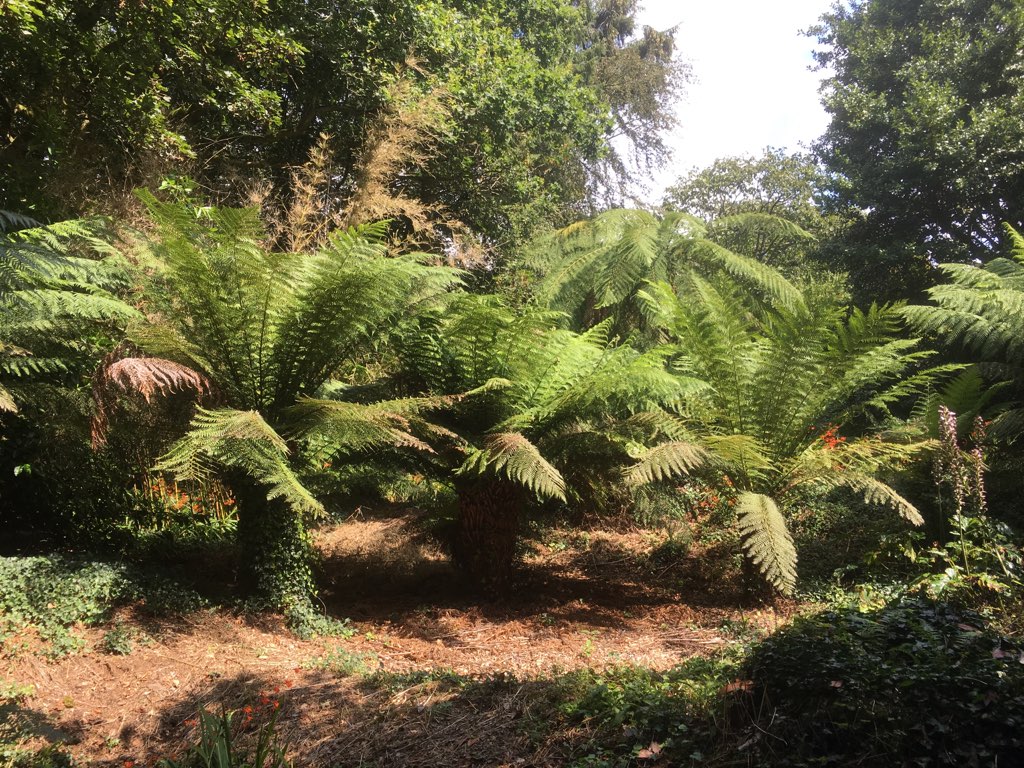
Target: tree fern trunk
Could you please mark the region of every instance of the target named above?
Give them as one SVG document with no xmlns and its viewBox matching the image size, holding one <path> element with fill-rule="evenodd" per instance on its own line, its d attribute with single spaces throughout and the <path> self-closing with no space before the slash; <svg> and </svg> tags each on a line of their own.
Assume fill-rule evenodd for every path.
<svg viewBox="0 0 1024 768">
<path fill-rule="evenodd" d="M 238 517 L 237 539 L 239 552 L 239 581 L 244 593 L 255 598 L 275 610 L 284 608 L 298 601 L 307 601 L 314 591 L 311 544 L 301 518 L 280 499 L 267 500 L 267 488 L 241 472 L 228 477 L 228 483 L 236 498 Z"/>
<path fill-rule="evenodd" d="M 458 516 L 453 549 L 453 557 L 456 564 L 474 584 L 486 592 L 499 595 L 507 592 L 510 586 L 515 561 L 522 493 L 518 486 L 500 479 L 486 478 L 461 486 L 458 490 L 459 497 Z"/>
</svg>

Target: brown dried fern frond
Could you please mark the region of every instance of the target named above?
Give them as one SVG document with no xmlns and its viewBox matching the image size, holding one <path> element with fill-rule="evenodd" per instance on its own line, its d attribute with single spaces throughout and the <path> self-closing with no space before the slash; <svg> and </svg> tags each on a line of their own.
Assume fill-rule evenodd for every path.
<svg viewBox="0 0 1024 768">
<path fill-rule="evenodd" d="M 288 250 L 295 252 L 303 252 L 314 249 L 323 244 L 331 231 L 341 225 L 341 216 L 333 205 L 330 190 L 332 175 L 333 158 L 330 148 L 330 136 L 322 132 L 310 150 L 307 162 L 292 171 L 291 178 L 291 201 L 284 216 L 283 227 Z"/>
<path fill-rule="evenodd" d="M 140 394 L 148 404 L 155 395 L 164 396 L 192 389 L 199 397 L 210 394 L 211 382 L 200 372 L 174 361 L 152 357 L 119 357 L 119 350 L 109 355 L 93 376 L 92 390 L 94 405 L 91 433 L 93 448 L 99 448 L 105 444 L 111 415 L 120 397 L 126 393 Z"/>
</svg>

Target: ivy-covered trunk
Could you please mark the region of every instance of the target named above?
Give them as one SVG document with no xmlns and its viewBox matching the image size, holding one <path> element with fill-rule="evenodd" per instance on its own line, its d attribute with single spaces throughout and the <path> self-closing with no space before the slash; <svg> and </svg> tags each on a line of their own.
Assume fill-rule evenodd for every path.
<svg viewBox="0 0 1024 768">
<path fill-rule="evenodd" d="M 515 563 L 520 517 L 523 495 L 520 487 L 499 478 L 483 478 L 461 485 L 458 489 L 458 515 L 453 550 L 455 563 L 475 585 L 492 594 L 503 594 L 509 588 Z"/>
<path fill-rule="evenodd" d="M 286 608 L 300 601 L 306 601 L 315 592 L 312 568 L 312 549 L 309 537 L 301 518 L 280 499 L 268 500 L 268 488 L 242 473 L 232 473 L 228 480 L 237 502 L 238 521 L 237 538 L 240 559 L 239 568 L 240 584 L 244 592 L 275 610 Z"/>
</svg>

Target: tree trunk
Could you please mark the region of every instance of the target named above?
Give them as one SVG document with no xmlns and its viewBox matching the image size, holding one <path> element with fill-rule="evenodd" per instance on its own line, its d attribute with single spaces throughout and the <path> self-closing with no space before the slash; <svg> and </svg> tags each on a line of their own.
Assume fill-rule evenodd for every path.
<svg viewBox="0 0 1024 768">
<path fill-rule="evenodd" d="M 501 595 L 508 592 L 515 563 L 522 493 L 518 486 L 499 478 L 484 478 L 458 487 L 458 516 L 453 547 L 453 560 L 473 584 L 492 595 Z"/>
<path fill-rule="evenodd" d="M 311 544 L 301 518 L 280 499 L 267 500 L 267 488 L 243 473 L 237 472 L 226 478 L 236 498 L 238 517 L 237 539 L 239 552 L 239 581 L 244 593 L 270 608 L 276 610 L 284 609 L 298 601 L 306 601 L 314 592 Z"/>
</svg>

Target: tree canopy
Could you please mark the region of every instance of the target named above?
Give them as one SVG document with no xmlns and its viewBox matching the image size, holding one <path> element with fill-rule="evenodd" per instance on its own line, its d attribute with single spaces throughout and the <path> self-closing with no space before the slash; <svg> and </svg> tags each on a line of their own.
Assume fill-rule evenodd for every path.
<svg viewBox="0 0 1024 768">
<path fill-rule="evenodd" d="M 866 280 L 872 280 L 878 293 L 914 292 L 929 281 L 926 264 L 986 257 L 995 248 L 1002 221 L 1020 225 L 1024 219 L 1024 129 L 1019 118 L 1024 101 L 1024 72 L 1019 63 L 1024 41 L 1024 3 L 1013 0 L 877 0 L 838 4 L 812 32 L 822 47 L 815 53 L 819 65 L 834 72 L 825 80 L 823 101 L 832 121 L 816 147 L 822 160 L 839 179 L 835 189 L 837 203 L 864 211 L 847 247 L 851 273 L 863 266 Z"/>
<path fill-rule="evenodd" d="M 330 185 L 336 199 L 343 202 L 352 192 L 369 128 L 389 106 L 390 87 L 405 66 L 419 71 L 418 88 L 442 94 L 447 118 L 425 166 L 405 169 L 393 183 L 406 193 L 440 206 L 495 243 L 516 242 L 537 221 L 585 201 L 599 166 L 613 156 L 608 139 L 620 129 L 631 135 L 642 151 L 657 151 L 657 133 L 668 118 L 664 105 L 685 74 L 672 61 L 672 34 L 648 32 L 633 41 L 635 3 L 552 0 L 491 0 L 483 3 L 397 0 L 285 2 L 230 0 L 135 3 L 58 1 L 42 5 L 24 1 L 0 12 L 0 171 L 6 179 L 0 208 L 29 212 L 44 220 L 109 206 L 109 195 L 185 170 L 217 201 L 235 202 L 260 181 L 287 188 L 291 168 L 304 162 L 321 134 L 328 133 L 334 164 Z M 624 91 L 621 75 L 627 68 L 635 74 Z"/>
</svg>

